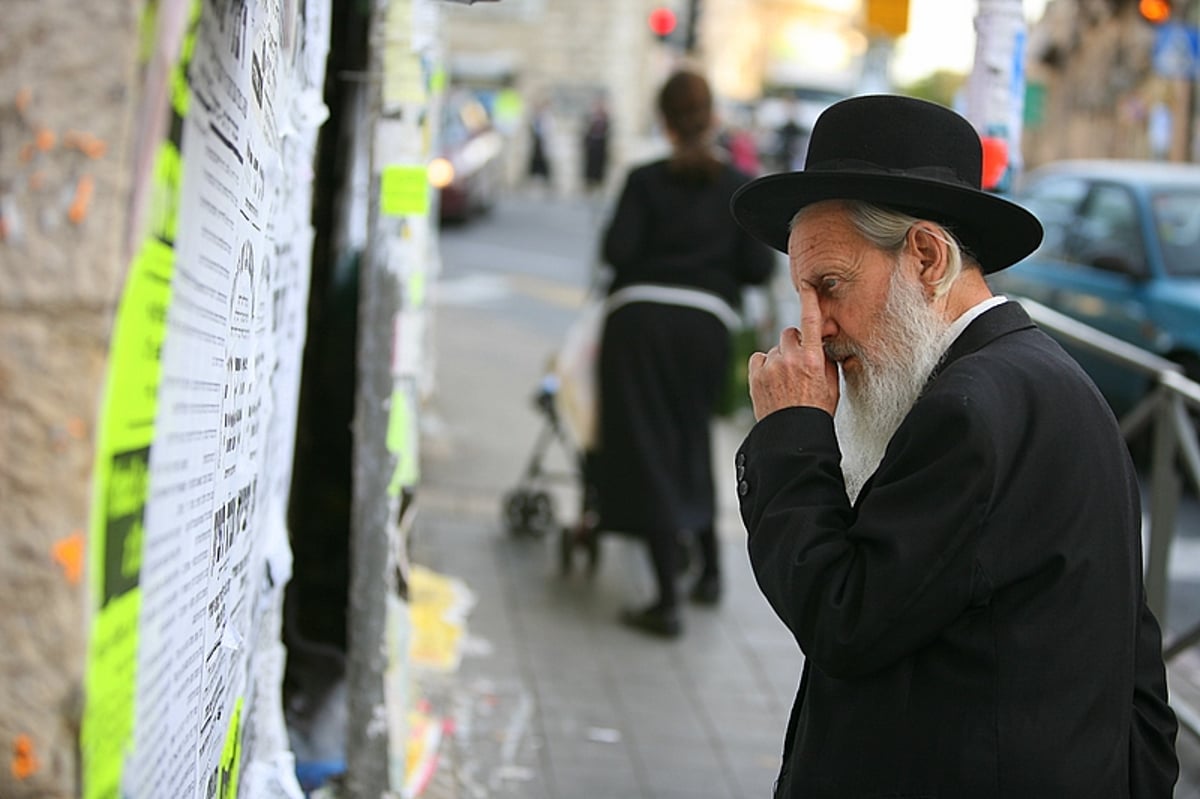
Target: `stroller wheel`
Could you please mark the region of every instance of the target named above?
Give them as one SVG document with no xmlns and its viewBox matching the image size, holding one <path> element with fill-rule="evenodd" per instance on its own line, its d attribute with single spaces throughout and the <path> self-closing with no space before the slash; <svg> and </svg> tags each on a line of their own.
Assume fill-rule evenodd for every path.
<svg viewBox="0 0 1200 799">
<path fill-rule="evenodd" d="M 529 495 L 526 507 L 525 530 L 530 533 L 540 538 L 557 529 L 553 502 L 549 494 L 543 491 L 539 491 Z"/>
<path fill-rule="evenodd" d="M 503 503 L 503 515 L 506 530 L 511 534 L 516 535 L 527 532 L 529 497 L 529 492 L 518 489 L 508 493 L 505 497 Z"/>
<path fill-rule="evenodd" d="M 521 509 L 523 505 L 523 492 L 513 491 L 505 495 L 502 504 L 502 512 L 505 529 L 510 534 L 518 533 L 522 524 Z"/>
<path fill-rule="evenodd" d="M 545 491 L 532 491 L 517 489 L 506 495 L 503 504 L 503 516 L 507 531 L 513 535 L 525 534 L 541 537 L 554 528 L 554 519 L 555 513 L 551 497 Z"/>
<path fill-rule="evenodd" d="M 598 532 L 594 520 L 586 513 L 575 525 L 562 527 L 559 552 L 561 572 L 566 577 L 572 570 L 576 550 L 582 550 L 586 556 L 586 573 L 588 577 L 594 576 L 598 569 L 600 552 Z"/>
</svg>

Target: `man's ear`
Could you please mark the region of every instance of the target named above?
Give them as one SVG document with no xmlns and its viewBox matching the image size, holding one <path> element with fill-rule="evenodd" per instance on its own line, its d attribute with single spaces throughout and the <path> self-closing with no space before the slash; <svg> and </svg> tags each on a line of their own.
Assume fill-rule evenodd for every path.
<svg viewBox="0 0 1200 799">
<path fill-rule="evenodd" d="M 910 250 L 917 258 L 919 279 L 929 290 L 934 291 L 947 272 L 950 258 L 949 247 L 944 233 L 936 225 L 921 220 L 909 229 L 907 236 L 907 243 Z"/>
</svg>

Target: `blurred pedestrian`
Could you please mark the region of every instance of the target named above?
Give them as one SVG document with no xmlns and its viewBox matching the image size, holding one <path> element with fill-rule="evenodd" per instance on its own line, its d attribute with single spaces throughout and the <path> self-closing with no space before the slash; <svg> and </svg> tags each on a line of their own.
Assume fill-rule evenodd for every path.
<svg viewBox="0 0 1200 799">
<path fill-rule="evenodd" d="M 582 144 L 583 156 L 583 174 L 585 189 L 590 193 L 601 190 L 607 173 L 609 150 L 610 121 L 606 103 L 602 97 L 596 98 L 584 123 L 584 132 Z"/>
<path fill-rule="evenodd" d="M 552 171 L 550 158 L 553 123 L 549 103 L 544 99 L 537 102 L 531 115 L 529 128 L 530 140 L 530 156 L 528 170 L 528 176 L 533 183 L 549 187 L 552 180 Z"/>
<path fill-rule="evenodd" d="M 826 109 L 813 130 L 804 171 L 759 178 L 734 197 L 734 215 L 753 234 L 788 255 L 801 306 L 799 326 L 783 330 L 778 345 L 748 361 L 755 424 L 736 455 L 737 486 L 753 570 L 764 596 L 801 646 L 806 662 L 787 731 L 776 797 L 1050 797 L 1167 799 L 1177 778 L 1176 719 L 1168 704 L 1160 629 L 1143 593 L 1139 485 L 1115 417 L 1090 379 L 1056 342 L 1036 327 L 1019 304 L 991 294 L 985 277 L 1029 255 L 1043 238 L 1039 222 L 1021 207 L 981 189 L 982 145 L 972 125 L 949 109 L 913 98 L 878 95 L 848 99 Z"/>
<path fill-rule="evenodd" d="M 1164 101 L 1158 100 L 1150 108 L 1147 124 L 1147 133 L 1152 160 L 1164 161 L 1169 159 L 1172 140 L 1173 121 L 1170 108 Z"/>
<path fill-rule="evenodd" d="M 803 165 L 801 159 L 807 144 L 805 129 L 801 126 L 796 118 L 799 112 L 797 103 L 794 98 L 789 98 L 784 106 L 784 120 L 776 130 L 776 140 L 778 167 L 780 171 L 789 171 L 797 169 Z"/>
<path fill-rule="evenodd" d="M 710 424 L 728 371 L 731 346 L 730 327 L 737 325 L 742 287 L 767 281 L 776 257 L 737 226 L 728 210 L 733 192 L 750 178 L 719 158 L 714 148 L 713 100 L 708 82 L 701 75 L 683 70 L 672 75 L 661 88 L 657 104 L 672 151 L 668 157 L 636 168 L 630 172 L 603 236 L 602 256 L 613 269 L 599 359 L 600 417 L 595 480 L 602 529 L 634 534 L 646 540 L 654 569 L 657 597 L 651 605 L 624 613 L 623 621 L 642 631 L 672 638 L 683 631 L 676 586 L 681 544 L 691 536 L 699 543 L 701 569 L 691 597 L 701 603 L 716 604 L 721 594 L 721 572 L 714 526 L 715 503 Z"/>
<path fill-rule="evenodd" d="M 725 129 L 721 138 L 721 145 L 728 154 L 729 160 L 734 167 L 748 175 L 756 177 L 762 172 L 762 167 L 759 157 L 757 145 L 751 131 L 743 127 L 732 125 Z"/>
</svg>

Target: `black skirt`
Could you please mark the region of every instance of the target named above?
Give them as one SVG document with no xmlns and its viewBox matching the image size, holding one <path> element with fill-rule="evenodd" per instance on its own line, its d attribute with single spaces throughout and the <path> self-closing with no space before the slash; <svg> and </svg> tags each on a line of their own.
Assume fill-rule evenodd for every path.
<svg viewBox="0 0 1200 799">
<path fill-rule="evenodd" d="M 645 537 L 659 531 L 697 531 L 712 525 L 715 509 L 711 430 L 715 408 L 727 375 L 730 346 L 729 331 L 717 317 L 700 309 L 649 302 L 634 302 L 615 309 L 606 320 L 599 357 L 599 436 L 590 478 L 596 488 L 601 530 Z"/>
</svg>

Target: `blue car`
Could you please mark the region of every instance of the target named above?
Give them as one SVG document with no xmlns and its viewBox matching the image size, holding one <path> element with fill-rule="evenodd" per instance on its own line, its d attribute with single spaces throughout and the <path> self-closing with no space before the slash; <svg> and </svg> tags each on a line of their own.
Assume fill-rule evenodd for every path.
<svg viewBox="0 0 1200 799">
<path fill-rule="evenodd" d="M 1034 212 L 1046 230 L 1042 246 L 1025 260 L 990 277 L 994 291 L 1016 297 L 1028 297 L 1078 321 L 1180 364 L 1189 378 L 1200 381 L 1200 165 L 1142 161 L 1082 160 L 1055 162 L 1028 172 L 1011 198 Z M 1150 388 L 1149 379 L 1100 356 L 1064 344 L 1091 375 L 1119 415 L 1132 407 Z"/>
</svg>

